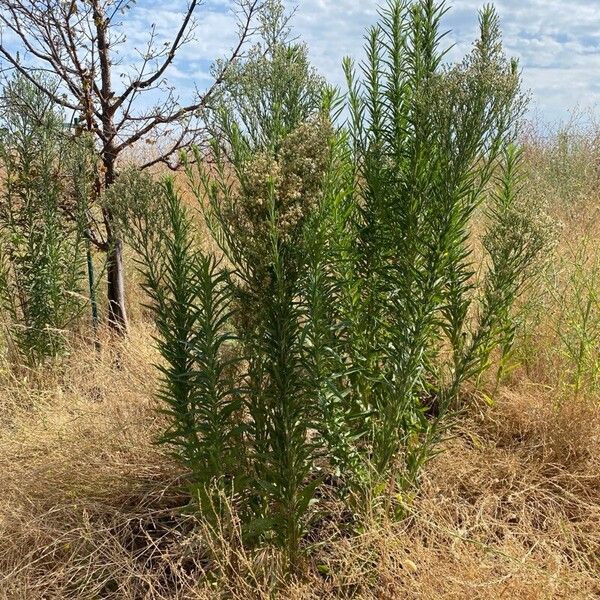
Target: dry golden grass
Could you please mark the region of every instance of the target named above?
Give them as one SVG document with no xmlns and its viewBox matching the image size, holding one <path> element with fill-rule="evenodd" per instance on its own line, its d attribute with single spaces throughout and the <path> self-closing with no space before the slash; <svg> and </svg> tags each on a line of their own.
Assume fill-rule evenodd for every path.
<svg viewBox="0 0 600 600">
<path fill-rule="evenodd" d="M 9 378 L 1 396 L 3 424 L 0 433 L 0 598 L 25 600 L 58 599 L 164 599 L 271 598 L 277 589 L 281 598 L 302 600 L 332 598 L 384 599 L 409 598 L 492 599 L 593 598 L 600 595 L 598 573 L 600 550 L 600 423 L 598 404 L 585 402 L 556 404 L 534 385 L 503 390 L 495 407 L 465 418 L 443 452 L 426 468 L 420 493 L 411 506 L 409 516 L 400 523 L 364 522 L 363 532 L 351 537 L 331 518 L 315 527 L 315 544 L 300 579 L 281 586 L 279 556 L 270 550 L 253 555 L 244 552 L 234 532 L 210 532 L 181 510 L 185 498 L 178 490 L 179 467 L 152 442 L 163 425 L 151 401 L 154 382 L 149 328 L 137 324 L 131 342 L 118 350 L 121 369 L 114 369 L 114 354 L 81 348 L 55 373 L 29 374 L 29 382 Z"/>
</svg>

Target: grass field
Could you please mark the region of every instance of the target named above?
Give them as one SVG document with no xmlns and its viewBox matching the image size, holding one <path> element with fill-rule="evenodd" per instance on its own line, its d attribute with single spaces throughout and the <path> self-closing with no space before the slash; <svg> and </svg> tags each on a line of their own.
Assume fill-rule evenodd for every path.
<svg viewBox="0 0 600 600">
<path fill-rule="evenodd" d="M 240 599 L 280 597 L 291 600 L 339 598 L 376 599 L 593 599 L 600 595 L 600 133 L 570 128 L 548 140 L 527 136 L 525 197 L 546 207 L 558 231 L 558 243 L 543 272 L 522 303 L 515 352 L 498 383 L 493 374 L 469 394 L 466 410 L 458 416 L 438 456 L 426 466 L 418 493 L 406 504 L 406 518 L 390 523 L 364 515 L 358 535 L 348 535 L 344 510 L 324 493 L 314 508 L 316 513 L 309 536 L 310 549 L 298 577 L 283 583 L 281 558 L 274 549 L 247 553 L 240 544 L 235 519 L 221 531 L 212 530 L 181 510 L 180 466 L 153 442 L 164 426 L 153 399 L 156 381 L 151 323 L 132 284 L 129 300 L 133 317 L 131 339 L 96 352 L 87 340 L 77 340 L 69 356 L 54 367 L 35 370 L 9 368 L 7 355 L 0 377 L 0 598 L 13 600 L 88 599 Z"/>
</svg>

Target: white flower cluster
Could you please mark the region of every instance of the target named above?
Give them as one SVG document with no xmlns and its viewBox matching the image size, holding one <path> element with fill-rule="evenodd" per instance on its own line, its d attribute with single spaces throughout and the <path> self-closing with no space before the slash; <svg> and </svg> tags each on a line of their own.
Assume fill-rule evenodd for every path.
<svg viewBox="0 0 600 600">
<path fill-rule="evenodd" d="M 298 239 L 307 216 L 318 206 L 322 192 L 322 185 L 328 164 L 331 124 L 323 119 L 316 119 L 301 124 L 285 138 L 277 155 L 267 152 L 261 152 L 253 156 L 246 164 L 244 178 L 238 191 L 233 197 L 224 214 L 232 230 L 254 260 L 262 258 L 274 234 L 280 244 L 289 245 Z"/>
</svg>

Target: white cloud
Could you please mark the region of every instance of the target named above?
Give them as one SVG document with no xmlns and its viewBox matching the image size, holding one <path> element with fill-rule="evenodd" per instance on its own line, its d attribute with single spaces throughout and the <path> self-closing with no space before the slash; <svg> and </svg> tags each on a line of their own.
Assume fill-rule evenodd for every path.
<svg viewBox="0 0 600 600">
<path fill-rule="evenodd" d="M 600 109 L 600 87 L 597 82 L 600 72 L 600 0 L 501 0 L 496 3 L 501 19 L 507 53 L 519 58 L 526 87 L 531 89 L 533 100 L 532 109 L 546 120 L 553 121 L 567 118 L 570 110 L 578 107 Z M 340 64 L 343 55 L 360 56 L 364 29 L 376 20 L 378 1 L 374 0 L 300 0 L 295 21 L 296 28 L 308 45 L 314 62 L 331 81 L 342 83 Z M 458 45 L 453 57 L 468 50 L 476 33 L 477 12 L 485 0 L 454 0 L 445 20 L 445 26 L 453 30 L 448 40 Z"/>
</svg>

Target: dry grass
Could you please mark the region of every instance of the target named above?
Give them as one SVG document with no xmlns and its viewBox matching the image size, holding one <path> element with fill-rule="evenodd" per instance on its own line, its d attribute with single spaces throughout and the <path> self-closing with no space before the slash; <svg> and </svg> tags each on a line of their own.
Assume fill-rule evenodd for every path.
<svg viewBox="0 0 600 600">
<path fill-rule="evenodd" d="M 343 520 L 327 519 L 314 530 L 316 541 L 300 579 L 282 587 L 278 554 L 267 550 L 251 556 L 242 549 L 235 531 L 209 532 L 181 510 L 185 498 L 178 490 L 178 467 L 152 443 L 162 424 L 152 405 L 153 377 L 148 329 L 136 325 L 132 342 L 118 351 L 122 369 L 114 369 L 114 354 L 97 355 L 81 347 L 56 373 L 46 373 L 25 383 L 14 378 L 2 393 L 4 425 L 0 431 L 0 537 L 0 597 L 8 599 L 155 599 L 272 598 L 276 588 L 285 599 L 506 598 L 594 598 L 600 594 L 598 574 L 600 551 L 600 423 L 598 404 L 555 404 L 535 388 L 504 389 L 496 406 L 461 422 L 459 430 L 425 472 L 422 489 L 410 509 L 410 516 L 400 523 L 365 522 L 362 533 L 352 536 L 339 527 Z"/>
</svg>

